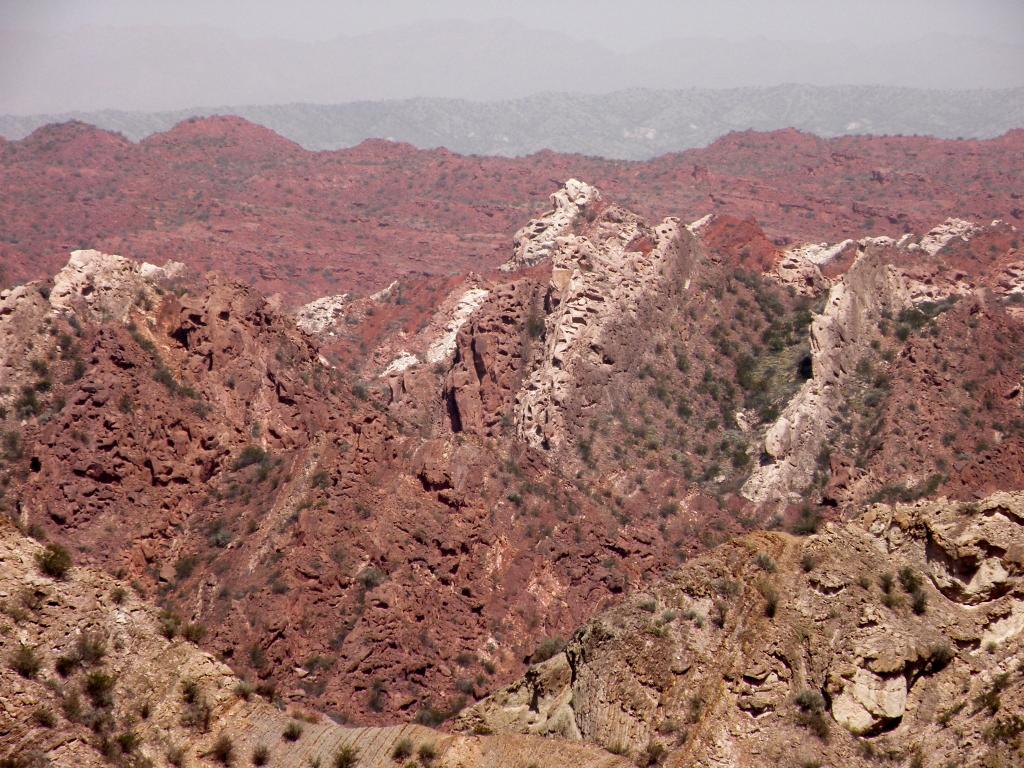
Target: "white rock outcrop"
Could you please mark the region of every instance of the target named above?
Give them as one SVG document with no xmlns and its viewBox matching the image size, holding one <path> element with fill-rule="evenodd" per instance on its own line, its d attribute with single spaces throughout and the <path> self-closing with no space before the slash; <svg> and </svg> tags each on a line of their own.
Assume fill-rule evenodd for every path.
<svg viewBox="0 0 1024 768">
<path fill-rule="evenodd" d="M 502 271 L 513 271 L 535 265 L 552 254 L 558 238 L 570 232 L 587 207 L 600 200 L 600 195 L 597 189 L 588 184 L 575 179 L 569 179 L 561 189 L 551 195 L 552 210 L 540 217 L 532 220 L 517 232 L 514 238 L 514 252 L 512 257 L 500 267 Z"/>
<path fill-rule="evenodd" d="M 339 294 L 319 298 L 300 307 L 294 313 L 297 326 L 307 333 L 312 334 L 324 333 L 342 321 L 350 302 L 349 294 Z"/>
<path fill-rule="evenodd" d="M 956 237 L 966 241 L 982 229 L 971 222 L 961 219 L 951 217 L 924 235 L 918 243 L 909 245 L 908 249 L 913 250 L 919 248 L 929 255 L 934 255 Z"/>
<path fill-rule="evenodd" d="M 654 289 L 665 273 L 666 264 L 682 237 L 692 237 L 676 219 L 670 218 L 651 229 L 636 215 L 613 206 L 588 228 L 586 236 L 570 234 L 557 238 L 553 244 L 551 277 L 547 293 L 543 355 L 539 364 L 530 372 L 516 396 L 515 421 L 517 433 L 534 447 L 555 448 L 565 440 L 564 408 L 572 392 L 577 366 L 585 364 L 601 365 L 601 337 L 606 327 L 634 310 L 644 294 Z"/>
<path fill-rule="evenodd" d="M 381 376 L 387 376 L 400 373 L 417 364 L 421 361 L 415 354 L 403 350 L 386 366 L 382 372 Z"/>
<path fill-rule="evenodd" d="M 441 333 L 429 346 L 426 353 L 426 360 L 430 363 L 435 363 L 448 358 L 455 350 L 457 333 L 476 309 L 479 308 L 489 294 L 489 290 L 482 288 L 471 288 L 463 293 L 457 300 L 449 318 Z"/>
<path fill-rule="evenodd" d="M 52 309 L 60 311 L 74 311 L 85 308 L 97 314 L 124 320 L 132 306 L 138 304 L 143 297 L 154 301 L 154 285 L 178 276 L 184 272 L 184 265 L 171 261 L 162 267 L 133 261 L 118 255 L 106 254 L 91 249 L 72 251 L 66 266 L 55 276 L 49 298 Z"/>
<path fill-rule="evenodd" d="M 780 500 L 795 496 L 812 481 L 821 444 L 834 432 L 837 425 L 835 415 L 842 398 L 842 388 L 861 357 L 867 352 L 871 339 L 878 337 L 878 323 L 884 312 L 896 314 L 909 304 L 909 295 L 900 273 L 885 260 L 890 243 L 879 243 L 869 240 L 842 279 L 832 286 L 823 312 L 812 320 L 810 335 L 813 375 L 801 388 L 765 434 L 764 451 L 771 460 L 756 467 L 742 489 L 743 495 L 756 502 Z"/>
</svg>

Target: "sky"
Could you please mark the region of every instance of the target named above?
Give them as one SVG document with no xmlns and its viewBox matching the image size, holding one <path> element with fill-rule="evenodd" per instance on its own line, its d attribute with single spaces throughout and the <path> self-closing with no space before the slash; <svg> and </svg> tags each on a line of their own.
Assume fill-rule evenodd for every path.
<svg viewBox="0 0 1024 768">
<path fill-rule="evenodd" d="M 203 106 L 308 101 L 321 103 L 431 96 L 492 100 L 554 90 L 596 92 L 635 87 L 721 87 L 802 82 L 813 84 L 876 84 L 939 88 L 1024 86 L 1024 0 L 43 0 L 0 0 L 0 114 L 28 114 L 100 109 L 155 110 Z"/>
<path fill-rule="evenodd" d="M 635 35 L 740 38 L 761 36 L 789 40 L 892 40 L 952 33 L 985 37 L 1008 42 L 1018 41 L 1024 31 L 1024 2 L 1017 0 L 713 0 L 447 0 L 195 0 L 0 0 L 3 26 L 21 26 L 39 29 L 71 29 L 82 26 L 205 25 L 227 29 L 248 37 L 282 37 L 307 41 L 370 31 L 426 19 L 463 19 L 471 21 L 512 18 L 527 26 L 566 31 L 613 46 L 634 44 Z"/>
</svg>

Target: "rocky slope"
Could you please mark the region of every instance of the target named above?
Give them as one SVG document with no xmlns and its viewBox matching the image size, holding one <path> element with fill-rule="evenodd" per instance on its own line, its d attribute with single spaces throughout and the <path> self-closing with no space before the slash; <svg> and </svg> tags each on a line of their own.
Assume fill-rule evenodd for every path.
<svg viewBox="0 0 1024 768">
<path fill-rule="evenodd" d="M 225 665 L 195 647 L 195 625 L 175 626 L 168 616 L 146 604 L 129 584 L 83 567 L 61 568 L 55 551 L 21 535 L 9 521 L 0 521 L 0 685 L 0 759 L 13 766 L 77 765 L 178 766 L 212 764 L 393 766 L 408 758 L 413 764 L 476 767 L 569 761 L 588 767 L 626 765 L 623 761 L 599 749 L 538 738 L 453 736 L 414 725 L 374 728 L 344 728 L 316 711 L 275 706 L 272 692 L 238 679 Z"/>
<path fill-rule="evenodd" d="M 775 533 L 749 534 L 688 563 L 671 577 L 585 624 L 555 658 L 533 667 L 523 679 L 480 703 L 459 717 L 460 728 L 555 735 L 597 744 L 637 758 L 640 765 L 871 765 L 884 760 L 920 765 L 1016 765 L 1022 758 L 1024 592 L 1021 587 L 1024 547 L 1024 496 L 1001 493 L 971 504 L 943 500 L 871 508 L 846 525 L 830 525 L 806 539 Z"/>
<path fill-rule="evenodd" d="M 500 679 L 514 675 L 543 639 L 565 632 L 635 580 L 646 580 L 673 558 L 669 545 L 652 537 L 654 515 L 627 526 L 523 445 L 462 439 L 436 406 L 461 322 L 486 292 L 479 289 L 473 301 L 441 305 L 451 315 L 424 329 L 421 365 L 385 380 L 362 380 L 338 369 L 284 316 L 251 290 L 214 275 L 201 279 L 95 252 L 77 252 L 51 283 L 22 286 L 0 295 L 0 328 L 12 353 L 3 360 L 4 507 L 24 528 L 57 537 L 86 562 L 123 575 L 181 619 L 208 626 L 204 646 L 297 702 L 310 702 L 343 716 L 378 722 L 391 716 L 435 722 Z"/>
<path fill-rule="evenodd" d="M 1021 256 L 1013 224 L 950 221 L 922 234 L 831 241 L 830 227 L 791 242 L 769 235 L 754 219 L 703 210 L 699 219 L 650 220 L 591 184 L 573 180 L 554 193 L 551 206 L 506 239 L 501 270 L 390 280 L 371 294 L 331 294 L 298 308 L 216 272 L 201 276 L 173 260 L 160 267 L 94 251 L 77 251 L 53 278 L 0 292 L 2 484 L 4 510 L 24 531 L 65 544 L 80 564 L 115 574 L 191 629 L 201 647 L 285 702 L 365 725 L 439 723 L 521 675 L 527 663 L 554 653 L 572 630 L 628 594 L 654 589 L 680 563 L 753 527 L 777 530 L 763 536 L 776 560 L 797 545 L 778 529 L 806 532 L 857 513 L 867 501 L 957 497 L 1022 486 Z M 655 725 L 592 726 L 576 725 L 606 747 L 637 746 Z M 223 146 L 243 164 L 257 163 L 258 145 L 240 141 Z"/>
</svg>

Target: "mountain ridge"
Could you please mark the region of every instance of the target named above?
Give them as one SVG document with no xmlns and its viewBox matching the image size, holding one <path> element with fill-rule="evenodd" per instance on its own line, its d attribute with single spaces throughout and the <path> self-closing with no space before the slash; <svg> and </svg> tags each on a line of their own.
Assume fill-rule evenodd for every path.
<svg viewBox="0 0 1024 768">
<path fill-rule="evenodd" d="M 270 128 L 310 150 L 331 150 L 353 146 L 368 138 L 387 137 L 425 149 L 443 146 L 459 153 L 518 157 L 544 149 L 618 159 L 646 160 L 662 154 L 706 146 L 731 130 L 771 130 L 793 127 L 824 137 L 861 134 L 882 135 L 929 135 L 941 138 L 990 138 L 1024 124 L 1024 88 L 960 90 L 933 90 L 877 86 L 815 86 L 788 84 L 769 87 L 670 90 L 634 89 L 598 94 L 546 92 L 523 98 L 490 102 L 448 98 L 423 98 L 327 104 L 304 103 L 207 107 L 161 112 L 72 112 L 56 115 L 0 115 L 0 136 L 19 140 L 41 125 L 73 119 L 119 132 L 136 141 L 193 117 L 234 114 Z"/>
</svg>

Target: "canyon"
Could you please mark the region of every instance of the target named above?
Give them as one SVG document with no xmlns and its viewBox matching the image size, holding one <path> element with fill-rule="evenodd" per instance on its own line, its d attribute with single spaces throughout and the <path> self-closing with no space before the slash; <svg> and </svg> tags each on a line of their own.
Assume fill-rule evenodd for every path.
<svg viewBox="0 0 1024 768">
<path fill-rule="evenodd" d="M 547 153 L 520 159 L 466 157 L 377 141 L 339 152 L 311 153 L 243 120 L 197 119 L 137 144 L 81 125 L 52 126 L 0 147 L 1 205 L 5 288 L 0 293 L 0 505 L 0 634 L 6 687 L 0 723 L 17 765 L 111 760 L 129 764 L 215 761 L 227 738 L 239 763 L 265 746 L 269 764 L 354 764 L 523 765 L 867 765 L 882 759 L 924 764 L 1014 765 L 1020 754 L 1024 451 L 1024 257 L 1019 246 L 1021 131 L 984 141 L 860 138 L 823 140 L 795 132 L 733 134 L 706 148 L 637 164 Z"/>
</svg>

